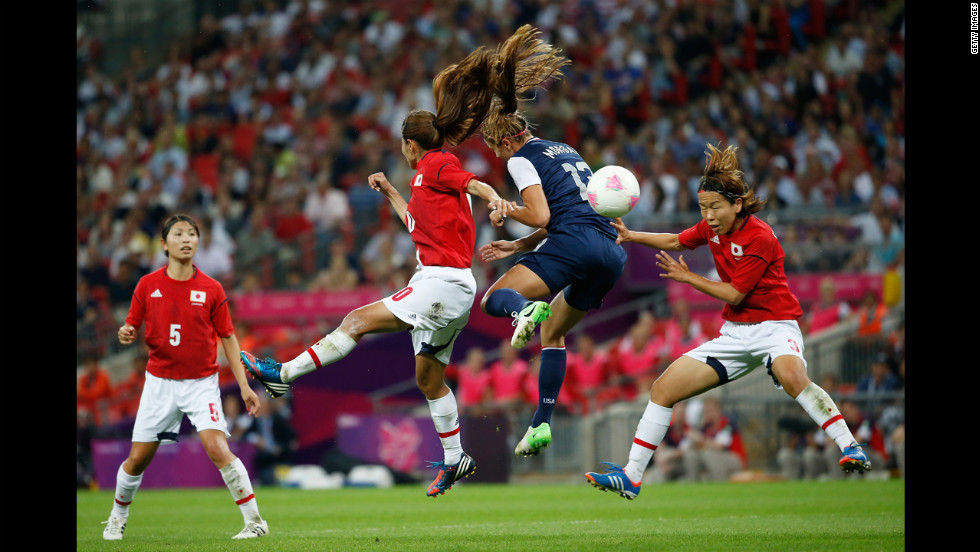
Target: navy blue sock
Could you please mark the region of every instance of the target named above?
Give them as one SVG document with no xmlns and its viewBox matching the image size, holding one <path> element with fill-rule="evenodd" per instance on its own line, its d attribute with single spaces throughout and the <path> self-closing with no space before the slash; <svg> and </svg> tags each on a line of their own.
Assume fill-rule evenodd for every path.
<svg viewBox="0 0 980 552">
<path fill-rule="evenodd" d="M 502 288 L 493 292 L 487 300 L 486 305 L 486 312 L 492 316 L 499 317 L 512 317 L 512 313 L 521 311 L 528 302 L 524 296 L 512 289 L 506 288 Z"/>
<path fill-rule="evenodd" d="M 561 388 L 566 368 L 566 352 L 565 347 L 559 348 L 544 348 L 541 353 L 540 367 L 538 378 L 538 406 L 532 418 L 531 427 L 536 427 L 545 421 L 549 423 Z"/>
</svg>

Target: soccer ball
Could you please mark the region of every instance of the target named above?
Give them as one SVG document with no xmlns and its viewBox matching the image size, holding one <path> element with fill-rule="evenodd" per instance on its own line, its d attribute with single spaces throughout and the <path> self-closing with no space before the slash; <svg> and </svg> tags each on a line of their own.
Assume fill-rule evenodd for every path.
<svg viewBox="0 0 980 552">
<path fill-rule="evenodd" d="M 586 188 L 589 204 L 600 215 L 611 218 L 621 217 L 630 212 L 639 199 L 640 188 L 637 179 L 629 169 L 615 165 L 607 165 L 594 172 Z"/>
</svg>

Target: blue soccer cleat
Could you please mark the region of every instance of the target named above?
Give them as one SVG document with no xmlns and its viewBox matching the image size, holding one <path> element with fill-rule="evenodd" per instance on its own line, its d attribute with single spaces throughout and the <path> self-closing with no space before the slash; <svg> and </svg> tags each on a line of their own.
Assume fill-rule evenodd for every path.
<svg viewBox="0 0 980 552">
<path fill-rule="evenodd" d="M 870 460 L 861 448 L 861 445 L 855 443 L 845 448 L 839 463 L 841 467 L 845 472 L 850 473 L 854 472 L 861 473 L 871 470 L 871 465 Z"/>
<path fill-rule="evenodd" d="M 427 496 L 434 497 L 443 494 L 452 487 L 455 482 L 474 473 L 476 468 L 474 459 L 467 454 L 463 453 L 458 463 L 450 466 L 447 465 L 443 462 L 430 462 L 430 467 L 438 467 L 440 470 L 436 477 L 427 490 Z"/>
<path fill-rule="evenodd" d="M 588 472 L 585 475 L 588 482 L 597 488 L 603 491 L 612 491 L 629 500 L 632 500 L 639 494 L 641 483 L 634 484 L 626 475 L 622 466 L 609 462 L 600 462 L 607 466 L 606 473 Z"/>
<path fill-rule="evenodd" d="M 270 358 L 259 360 L 245 350 L 240 353 L 242 363 L 248 373 L 254 378 L 262 383 L 268 393 L 274 398 L 280 397 L 290 390 L 291 384 L 283 382 L 280 375 L 281 364 Z"/>
</svg>

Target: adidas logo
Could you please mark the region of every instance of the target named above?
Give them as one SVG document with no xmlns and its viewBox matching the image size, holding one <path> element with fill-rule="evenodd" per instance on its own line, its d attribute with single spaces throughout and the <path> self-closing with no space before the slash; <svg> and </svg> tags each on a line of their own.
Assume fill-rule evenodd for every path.
<svg viewBox="0 0 980 552">
<path fill-rule="evenodd" d="M 709 242 L 710 241 L 714 243 L 719 244 L 720 244 L 720 241 L 717 235 L 710 238 Z"/>
<path fill-rule="evenodd" d="M 162 297 L 162 294 L 159 289 L 157 289 L 152 293 L 151 293 L 150 297 Z"/>
</svg>

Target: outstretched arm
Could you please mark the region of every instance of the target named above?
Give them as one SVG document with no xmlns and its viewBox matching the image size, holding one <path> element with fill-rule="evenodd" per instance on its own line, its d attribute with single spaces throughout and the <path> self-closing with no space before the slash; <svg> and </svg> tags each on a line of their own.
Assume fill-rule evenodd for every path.
<svg viewBox="0 0 980 552">
<path fill-rule="evenodd" d="M 656 249 L 672 251 L 682 251 L 686 249 L 679 241 L 679 235 L 668 233 L 656 233 L 632 231 L 628 229 L 619 216 L 609 223 L 617 230 L 618 234 L 616 242 L 618 244 L 630 242 L 636 243 Z"/>
<path fill-rule="evenodd" d="M 504 218 L 516 208 L 515 202 L 505 200 L 500 197 L 496 190 L 487 184 L 475 179 L 470 179 L 467 185 L 467 192 L 472 195 L 482 198 L 488 202 L 488 206 L 491 212 L 490 219 L 491 223 L 495 226 L 502 226 Z"/>
</svg>

